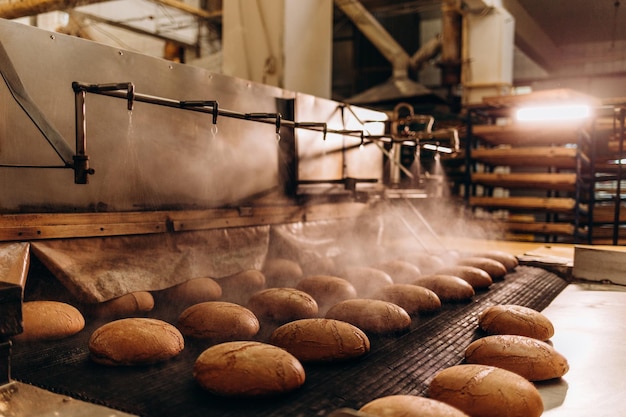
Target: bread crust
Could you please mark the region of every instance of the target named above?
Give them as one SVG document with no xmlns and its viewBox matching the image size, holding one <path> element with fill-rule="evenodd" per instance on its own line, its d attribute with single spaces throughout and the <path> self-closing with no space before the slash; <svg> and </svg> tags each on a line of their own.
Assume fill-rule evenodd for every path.
<svg viewBox="0 0 626 417">
<path fill-rule="evenodd" d="M 22 305 L 23 332 L 15 336 L 13 340 L 25 341 L 59 340 L 73 335 L 83 330 L 85 323 L 82 313 L 75 307 L 67 303 L 55 301 L 26 301 Z"/>
<path fill-rule="evenodd" d="M 326 318 L 344 321 L 349 323 L 357 327 L 367 333 L 378 334 L 387 334 L 401 332 L 408 330 L 411 324 L 411 320 L 410 316 L 404 309 L 397 305 L 386 301 L 371 299 L 366 299 L 358 298 L 356 299 L 346 300 L 336 304 L 327 311 Z"/>
<path fill-rule="evenodd" d="M 95 330 L 89 340 L 90 357 L 94 362 L 105 365 L 116 366 L 148 365 L 168 360 L 178 355 L 184 348 L 184 337 L 176 327 L 162 320 L 147 318 L 124 318 L 107 323 Z"/>
<path fill-rule="evenodd" d="M 230 397 L 261 397 L 277 395 L 295 390 L 304 384 L 306 376 L 302 364 L 292 355 L 283 349 L 269 344 L 253 341 L 235 341 L 214 345 L 201 353 L 194 364 L 193 377 L 203 389 L 218 395 Z"/>
<path fill-rule="evenodd" d="M 256 335 L 260 328 L 259 321 L 252 311 L 244 307 L 234 303 L 219 301 L 211 301 L 209 302 L 199 303 L 189 307 L 182 312 L 178 319 L 177 327 L 184 336 L 199 339 L 210 340 L 214 342 L 219 342 L 250 339 Z"/>
<path fill-rule="evenodd" d="M 366 334 L 354 325 L 342 321 L 322 318 L 312 318 L 293 321 L 285 324 L 274 330 L 270 338 L 270 343 L 286 350 L 303 362 L 328 362 L 351 359 L 362 356 L 370 351 L 370 341 Z"/>
</svg>

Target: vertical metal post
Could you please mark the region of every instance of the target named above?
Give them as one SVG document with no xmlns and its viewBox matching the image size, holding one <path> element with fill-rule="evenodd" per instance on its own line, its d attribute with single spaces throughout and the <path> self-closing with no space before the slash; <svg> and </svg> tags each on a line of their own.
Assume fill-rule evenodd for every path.
<svg viewBox="0 0 626 417">
<path fill-rule="evenodd" d="M 85 106 L 85 99 L 86 93 L 83 89 L 75 88 L 75 116 L 76 144 L 75 155 L 73 156 L 74 164 L 74 180 L 76 184 L 88 184 L 88 175 L 94 171 L 89 168 L 89 158 L 86 153 L 86 129 Z"/>
<path fill-rule="evenodd" d="M 622 167 L 623 163 L 622 163 L 624 147 L 624 134 L 626 110 L 623 106 L 618 110 L 619 118 L 619 141 L 618 160 L 617 169 L 618 167 L 616 189 L 614 217 L 613 234 L 613 245 L 617 245 L 619 241 L 619 229 L 621 205 L 621 185 L 623 168 Z"/>
</svg>

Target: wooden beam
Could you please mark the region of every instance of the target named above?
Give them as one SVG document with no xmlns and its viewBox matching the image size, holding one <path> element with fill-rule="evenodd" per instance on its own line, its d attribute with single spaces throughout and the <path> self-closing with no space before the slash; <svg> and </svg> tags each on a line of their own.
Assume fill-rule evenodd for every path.
<svg viewBox="0 0 626 417">
<path fill-rule="evenodd" d="M 356 217 L 368 208 L 364 203 L 331 203 L 325 204 L 303 206 L 299 205 L 196 210 L 141 212 L 79 213 L 6 214 L 0 216 L 0 241 L 25 241 L 64 238 L 93 237 L 183 232 L 187 231 L 290 223 Z"/>
</svg>

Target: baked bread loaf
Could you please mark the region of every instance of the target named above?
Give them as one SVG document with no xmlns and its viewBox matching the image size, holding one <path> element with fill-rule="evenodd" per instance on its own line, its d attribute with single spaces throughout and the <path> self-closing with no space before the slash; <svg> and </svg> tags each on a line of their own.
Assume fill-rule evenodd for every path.
<svg viewBox="0 0 626 417">
<path fill-rule="evenodd" d="M 327 275 L 313 275 L 301 279 L 296 286 L 297 289 L 306 293 L 312 296 L 318 304 L 319 314 L 324 315 L 327 310 L 333 305 L 341 301 L 357 297 L 357 292 L 354 286 L 348 281 L 339 277 Z"/>
<path fill-rule="evenodd" d="M 283 258 L 270 258 L 265 261 L 262 271 L 266 279 L 266 288 L 285 287 L 295 287 L 297 283 L 304 275 L 301 267 L 297 262 Z"/>
<path fill-rule="evenodd" d="M 428 398 L 410 395 L 391 395 L 378 398 L 363 405 L 359 410 L 368 415 L 380 417 L 470 417 L 460 410 L 445 403 Z"/>
<path fill-rule="evenodd" d="M 222 295 L 222 290 L 220 285 L 214 279 L 207 277 L 201 277 L 188 280 L 184 282 L 161 291 L 159 295 L 163 297 L 167 302 L 180 308 L 179 311 L 191 305 L 202 302 L 219 300 Z"/>
<path fill-rule="evenodd" d="M 266 279 L 264 274 L 260 270 L 250 269 L 225 277 L 216 280 L 222 289 L 222 296 L 220 300 L 225 301 L 232 302 L 237 304 L 244 305 L 253 294 L 261 290 L 266 288 Z"/>
<path fill-rule="evenodd" d="M 421 313 L 431 313 L 440 309 L 442 304 L 438 296 L 431 290 L 427 288 L 410 284 L 392 284 L 379 289 L 371 298 L 393 303 L 403 308 L 409 315 L 413 315 Z"/>
<path fill-rule="evenodd" d="M 154 307 L 154 298 L 150 292 L 144 291 L 139 291 L 126 294 L 108 301 L 86 306 L 86 313 L 90 316 L 109 319 L 118 318 L 131 317 L 144 314 L 151 311 Z"/>
<path fill-rule="evenodd" d="M 178 355 L 184 348 L 184 340 L 182 335 L 176 327 L 164 321 L 150 318 L 124 318 L 107 323 L 96 329 L 90 337 L 88 346 L 91 358 L 94 362 L 105 365 L 116 366 L 146 365 L 165 361 Z"/>
<path fill-rule="evenodd" d="M 55 301 L 26 301 L 22 305 L 23 332 L 15 336 L 13 340 L 27 341 L 59 340 L 73 335 L 83 330 L 85 323 L 84 317 L 78 309 L 71 305 L 63 302 Z"/>
<path fill-rule="evenodd" d="M 401 332 L 408 330 L 411 323 L 411 319 L 408 313 L 402 308 L 395 304 L 381 300 L 357 298 L 340 302 L 331 307 L 326 314 L 326 318 L 338 320 L 347 322 L 357 327 L 367 333 L 376 334 L 387 334 Z"/>
<path fill-rule="evenodd" d="M 532 383 L 516 373 L 492 366 L 471 364 L 451 366 L 435 374 L 429 385 L 428 396 L 433 399 L 444 402 L 463 411 L 470 416 L 491 417 L 540 417 L 544 408 L 540 393 Z"/>
<path fill-rule="evenodd" d="M 489 258 L 470 256 L 472 257 L 466 257 L 460 258 L 457 262 L 458 265 L 472 266 L 483 270 L 489 274 L 493 280 L 497 280 L 502 278 L 506 275 L 507 271 L 506 267 L 501 263 L 495 260 Z"/>
<path fill-rule="evenodd" d="M 493 335 L 476 340 L 469 345 L 465 352 L 465 359 L 466 363 L 496 366 L 516 373 L 531 381 L 538 381 L 559 378 L 568 373 L 569 367 L 567 359 L 547 343 L 530 337 L 515 335 Z"/>
<path fill-rule="evenodd" d="M 391 277 L 394 283 L 407 284 L 423 274 L 422 273 L 419 267 L 407 261 L 399 259 L 395 259 L 375 265 L 374 268 L 384 271 Z"/>
<path fill-rule="evenodd" d="M 266 320 L 273 323 L 282 324 L 293 320 L 317 317 L 319 309 L 317 303 L 312 296 L 302 291 L 292 288 L 267 288 L 256 293 L 248 299 L 247 308 L 251 310 L 260 321 Z"/>
<path fill-rule="evenodd" d="M 475 289 L 485 289 L 492 285 L 493 281 L 490 275 L 485 271 L 477 267 L 461 265 L 455 265 L 436 271 L 436 274 L 441 275 L 449 275 L 456 276 L 466 281 Z"/>
<path fill-rule="evenodd" d="M 480 328 L 489 334 L 511 334 L 532 337 L 541 340 L 548 340 L 553 336 L 555 331 L 552 322 L 543 314 L 533 309 L 523 306 L 508 304 L 504 304 L 487 307 L 479 314 L 478 321 Z"/>
<path fill-rule="evenodd" d="M 252 338 L 259 332 L 260 326 L 258 319 L 249 309 L 234 303 L 219 301 L 208 301 L 210 302 L 199 303 L 189 307 L 182 312 L 178 319 L 177 327 L 184 336 L 199 339 L 205 339 L 214 342 L 220 342 L 240 340 L 248 340 Z"/>
<path fill-rule="evenodd" d="M 343 360 L 359 357 L 369 352 L 370 348 L 370 341 L 364 332 L 352 324 L 337 320 L 322 318 L 312 318 L 293 321 L 276 328 L 270 336 L 269 342 L 286 350 L 302 362 L 327 362 Z"/>
<path fill-rule="evenodd" d="M 458 302 L 471 300 L 475 293 L 473 287 L 466 281 L 456 276 L 439 274 L 437 275 L 427 275 L 419 277 L 412 282 L 411 284 L 427 288 L 434 292 L 442 302 Z"/>
<path fill-rule="evenodd" d="M 194 365 L 193 376 L 202 388 L 214 394 L 231 397 L 259 397 L 276 395 L 292 391 L 302 386 L 305 381 L 305 371 L 298 359 L 283 349 L 272 345 L 253 341 L 233 341 L 212 346 L 200 354 Z"/>
<path fill-rule="evenodd" d="M 516 256 L 506 252 L 497 250 L 488 250 L 484 251 L 471 252 L 471 256 L 478 257 L 489 258 L 497 261 L 503 264 L 509 272 L 514 270 L 519 264 L 519 261 Z"/>
</svg>

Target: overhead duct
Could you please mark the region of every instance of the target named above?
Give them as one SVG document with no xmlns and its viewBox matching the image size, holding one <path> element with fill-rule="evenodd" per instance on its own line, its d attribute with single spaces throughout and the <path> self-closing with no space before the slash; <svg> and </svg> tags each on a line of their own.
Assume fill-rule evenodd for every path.
<svg viewBox="0 0 626 417">
<path fill-rule="evenodd" d="M 385 82 L 369 89 L 348 99 L 350 103 L 363 105 L 375 103 L 395 103 L 418 98 L 422 101 L 443 102 L 442 98 L 429 89 L 409 78 L 409 65 L 418 66 L 424 61 L 433 57 L 439 52 L 438 41 L 425 44 L 426 49 L 418 51 L 413 60 L 385 29 L 365 8 L 358 0 L 335 0 L 336 5 L 355 25 L 364 35 L 392 65 L 392 76 Z"/>
</svg>

